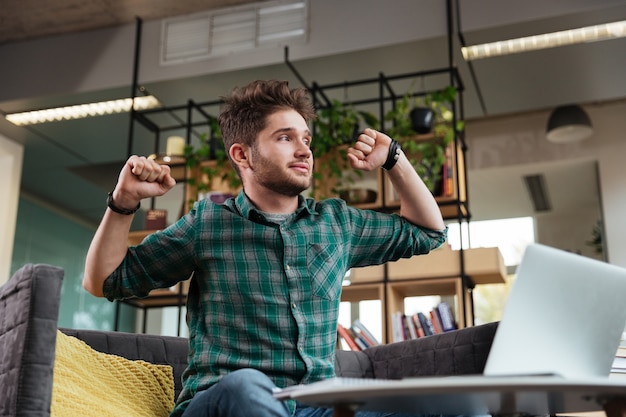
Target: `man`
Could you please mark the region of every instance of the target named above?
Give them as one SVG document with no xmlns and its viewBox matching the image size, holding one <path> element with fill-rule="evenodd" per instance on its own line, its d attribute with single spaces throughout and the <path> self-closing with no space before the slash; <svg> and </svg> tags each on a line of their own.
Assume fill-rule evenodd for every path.
<svg viewBox="0 0 626 417">
<path fill-rule="evenodd" d="M 272 399 L 272 388 L 310 382 L 334 376 L 334 354 L 342 278 L 349 268 L 377 264 L 428 252 L 445 242 L 446 229 L 436 202 L 394 140 L 382 133 L 367 128 L 348 152 L 349 163 L 358 170 L 373 170 L 384 166 L 401 198 L 400 216 L 353 209 L 337 198 L 319 202 L 300 196 L 311 184 L 313 170 L 312 139 L 307 123 L 315 117 L 306 89 L 290 89 L 285 81 L 257 81 L 234 91 L 226 100 L 218 120 L 228 155 L 243 184 L 243 192 L 219 206 L 203 199 L 189 213 L 167 229 L 149 236 L 140 246 L 127 248 L 127 237 L 132 218 L 142 199 L 162 195 L 175 185 L 168 168 L 141 157 L 131 156 L 121 171 L 115 190 L 109 194 L 108 207 L 87 254 L 83 287 L 93 294 L 111 299 L 146 295 L 154 288 L 168 287 L 193 275 L 187 302 L 190 348 L 189 365 L 183 376 L 183 390 L 172 416 L 200 416 L 319 416 L 330 411 Z"/>
</svg>

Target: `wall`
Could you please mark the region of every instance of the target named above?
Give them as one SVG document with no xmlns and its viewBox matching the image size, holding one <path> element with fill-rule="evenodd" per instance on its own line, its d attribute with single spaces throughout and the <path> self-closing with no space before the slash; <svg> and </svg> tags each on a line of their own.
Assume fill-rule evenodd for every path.
<svg viewBox="0 0 626 417">
<path fill-rule="evenodd" d="M 543 215 L 535 217 L 536 229 L 536 241 L 546 245 L 581 254 L 585 256 L 602 260 L 602 255 L 595 252 L 587 243 L 592 237 L 591 233 L 596 222 L 601 218 L 600 208 L 598 205 L 597 209 L 586 209 L 575 212 L 558 215 Z"/>
<path fill-rule="evenodd" d="M 27 263 L 46 263 L 64 268 L 65 273 L 61 293 L 61 304 L 58 323 L 60 327 L 112 330 L 114 318 L 114 304 L 104 299 L 99 299 L 88 294 L 82 287 L 82 281 L 85 256 L 94 233 L 93 227 L 82 224 L 44 203 L 22 196 L 19 200 L 11 274 Z M 134 312 L 123 306 L 119 330 L 134 331 Z"/>
<path fill-rule="evenodd" d="M 21 180 L 23 153 L 23 146 L 0 135 L 0 190 L 2 190 L 2 196 L 0 199 L 0 285 L 8 280 L 10 276 L 11 258 L 12 254 L 19 195 L 19 187 Z"/>
<path fill-rule="evenodd" d="M 622 129 L 618 131 L 622 142 L 611 148 L 605 148 L 599 151 L 601 186 L 603 199 L 604 215 L 609 259 L 610 263 L 626 267 L 626 222 L 624 218 L 626 211 L 626 182 L 624 172 L 624 158 L 626 154 L 626 143 L 624 136 L 626 122 L 623 117 L 626 108 L 622 108 L 620 119 Z"/>
<path fill-rule="evenodd" d="M 549 115 L 548 111 L 494 118 L 468 121 L 466 127 L 468 148 L 467 163 L 469 171 L 528 164 L 539 162 L 560 162 L 568 160 L 594 159 L 598 162 L 602 209 L 608 249 L 608 261 L 614 264 L 626 267 L 626 223 L 623 216 L 626 211 L 626 184 L 623 165 L 626 154 L 626 142 L 623 137 L 626 130 L 626 100 L 584 106 L 594 126 L 594 136 L 588 140 L 580 143 L 563 145 L 550 144 L 545 138 L 545 126 Z M 544 238 L 554 243 L 561 224 L 554 224 L 555 229 L 547 232 Z M 557 246 L 562 247 L 567 244 L 565 235 L 560 233 L 564 240 Z M 543 225 L 551 223 L 547 218 Z"/>
</svg>

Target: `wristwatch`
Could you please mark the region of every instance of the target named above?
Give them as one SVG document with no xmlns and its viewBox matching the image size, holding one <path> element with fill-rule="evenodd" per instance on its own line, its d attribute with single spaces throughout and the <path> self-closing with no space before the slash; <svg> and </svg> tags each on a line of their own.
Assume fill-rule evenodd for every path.
<svg viewBox="0 0 626 417">
<path fill-rule="evenodd" d="M 126 215 L 130 215 L 136 213 L 139 209 L 141 205 L 140 201 L 135 209 L 126 209 L 115 206 L 114 202 L 113 201 L 112 191 L 107 194 L 109 195 L 108 196 L 106 202 L 107 202 L 107 206 L 113 211 L 120 214 Z"/>
</svg>

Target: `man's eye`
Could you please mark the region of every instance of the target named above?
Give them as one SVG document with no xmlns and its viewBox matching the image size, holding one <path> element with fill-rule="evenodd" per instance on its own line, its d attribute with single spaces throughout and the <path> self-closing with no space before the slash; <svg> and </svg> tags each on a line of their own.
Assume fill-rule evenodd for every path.
<svg viewBox="0 0 626 417">
<path fill-rule="evenodd" d="M 279 140 L 283 141 L 287 141 L 290 140 L 289 137 L 290 136 L 285 135 L 281 135 L 279 138 Z"/>
</svg>

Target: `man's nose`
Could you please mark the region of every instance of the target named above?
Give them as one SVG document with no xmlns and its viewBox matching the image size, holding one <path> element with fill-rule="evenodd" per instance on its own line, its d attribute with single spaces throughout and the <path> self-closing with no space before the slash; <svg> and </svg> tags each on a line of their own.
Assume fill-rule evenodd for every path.
<svg viewBox="0 0 626 417">
<path fill-rule="evenodd" d="M 311 148 L 303 141 L 299 141 L 297 147 L 296 152 L 298 156 L 306 157 L 307 158 L 311 156 Z"/>
</svg>

